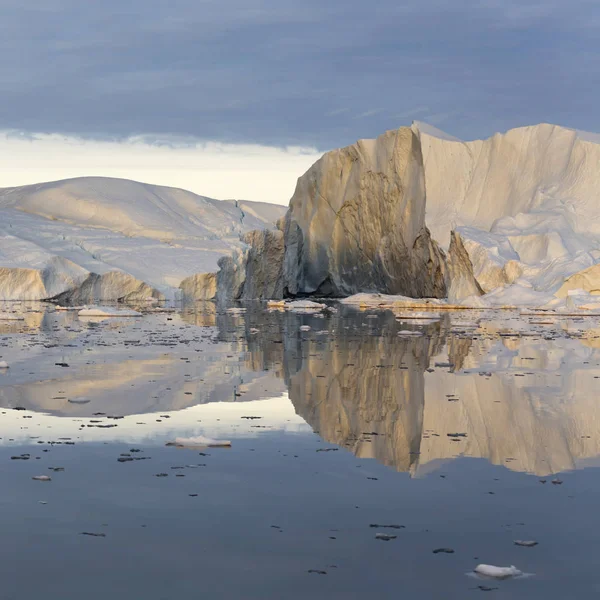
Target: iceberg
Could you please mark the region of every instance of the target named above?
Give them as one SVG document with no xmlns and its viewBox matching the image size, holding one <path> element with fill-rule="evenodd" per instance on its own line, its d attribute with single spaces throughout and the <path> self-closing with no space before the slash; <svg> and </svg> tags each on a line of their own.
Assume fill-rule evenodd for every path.
<svg viewBox="0 0 600 600">
<path fill-rule="evenodd" d="M 167 299 L 203 299 L 216 293 L 209 275 L 217 272 L 219 259 L 246 245 L 239 237 L 252 230 L 273 228 L 285 211 L 285 207 L 259 202 L 219 201 L 179 189 L 146 184 L 128 180 L 98 177 L 84 177 L 12 188 L 0 189 L 0 300 L 54 300 L 60 304 L 89 304 L 101 301 L 155 301 Z"/>
<path fill-rule="evenodd" d="M 441 309 L 472 308 L 548 307 L 589 313 L 595 298 L 574 306 L 571 292 L 581 290 L 591 296 L 600 296 L 600 144 L 597 136 L 555 125 L 543 124 L 513 129 L 484 140 L 462 141 L 421 122 L 327 152 L 299 178 L 288 208 L 262 203 L 214 200 L 181 190 L 118 179 L 89 177 L 0 190 L 0 299 L 52 300 L 62 305 L 85 305 L 108 300 L 155 304 L 164 300 L 277 301 L 310 297 L 353 298 L 352 304 L 437 304 Z M 285 304 L 268 307 L 289 309 Z"/>
<path fill-rule="evenodd" d="M 500 579 L 506 579 L 523 575 L 522 571 L 518 570 L 515 566 L 505 567 L 501 567 L 484 564 L 480 564 L 473 570 L 476 574 L 491 578 Z"/>
</svg>

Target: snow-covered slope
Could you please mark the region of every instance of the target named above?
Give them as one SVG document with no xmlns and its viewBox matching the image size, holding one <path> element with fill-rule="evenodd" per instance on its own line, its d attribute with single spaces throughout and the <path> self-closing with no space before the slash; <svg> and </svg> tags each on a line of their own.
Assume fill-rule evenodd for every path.
<svg viewBox="0 0 600 600">
<path fill-rule="evenodd" d="M 597 136 L 549 124 L 518 128 L 485 140 L 462 142 L 424 124 L 416 123 L 412 126 L 420 132 L 426 178 L 426 222 L 434 239 L 447 248 L 452 230 L 458 231 L 471 258 L 478 282 L 486 292 L 518 282 L 526 282 L 535 291 L 553 295 L 570 276 L 597 263 L 600 256 L 600 146 Z M 582 278 L 574 278 L 572 284 L 581 283 Z"/>
<path fill-rule="evenodd" d="M 89 293 L 101 294 L 102 299 L 117 299 L 131 294 L 135 297 L 175 297 L 182 281 L 197 273 L 216 271 L 218 258 L 241 246 L 240 235 L 250 230 L 271 227 L 285 212 L 285 207 L 263 203 L 213 200 L 182 190 L 118 179 L 89 177 L 0 190 L 0 299 L 35 299 L 48 298 L 74 289 L 86 282 Z"/>
<path fill-rule="evenodd" d="M 106 229 L 133 237 L 142 237 L 164 241 L 203 237 L 209 239 L 215 238 L 236 237 L 242 232 L 272 224 L 273 216 L 281 216 L 286 211 L 281 207 L 264 203 L 221 201 L 203 197 L 181 189 L 159 186 L 121 179 L 96 177 L 86 177 L 0 190 L 0 208 L 13 208 L 29 213 L 79 226 Z"/>
</svg>

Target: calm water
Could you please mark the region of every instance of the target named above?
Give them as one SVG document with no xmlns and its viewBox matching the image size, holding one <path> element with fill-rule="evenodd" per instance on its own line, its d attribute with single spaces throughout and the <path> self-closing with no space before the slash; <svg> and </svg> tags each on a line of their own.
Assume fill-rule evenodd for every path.
<svg viewBox="0 0 600 600">
<path fill-rule="evenodd" d="M 211 305 L 135 319 L 80 320 L 74 314 L 49 312 L 46 306 L 24 304 L 4 306 L 26 320 L 0 322 L 0 358 L 11 366 L 0 374 L 0 504 L 0 573 L 4 599 L 209 598 L 213 599 L 467 598 L 482 595 L 510 599 L 588 598 L 600 592 L 597 558 L 600 533 L 596 525 L 600 491 L 600 320 L 553 320 L 510 313 L 452 313 L 421 323 L 387 312 L 345 310 L 321 316 L 249 310 L 245 315 L 217 314 Z M 479 563 L 516 567 L 532 576 L 500 582 L 472 578 L 468 573 Z M 197 435 L 232 440 L 232 448 L 184 449 L 164 445 L 175 438 Z M 513 540 L 536 540 L 536 548 L 517 547 Z M 379 532 L 398 536 L 389 542 L 374 539 Z M 122 454 L 146 460 L 118 462 Z M 51 482 L 31 480 L 37 475 L 50 475 Z M 455 553 L 432 553 L 436 548 L 451 548 Z M 28 460 L 10 458 L 30 454 Z"/>
</svg>

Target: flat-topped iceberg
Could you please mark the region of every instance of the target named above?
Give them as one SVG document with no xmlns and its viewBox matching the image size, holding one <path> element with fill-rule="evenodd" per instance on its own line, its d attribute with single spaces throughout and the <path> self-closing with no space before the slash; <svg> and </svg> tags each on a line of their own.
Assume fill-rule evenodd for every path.
<svg viewBox="0 0 600 600">
<path fill-rule="evenodd" d="M 179 189 L 141 183 L 129 180 L 98 177 L 84 177 L 73 179 L 0 190 L 0 299 L 40 300 L 53 298 L 62 304 L 88 304 L 100 301 L 131 300 L 135 302 L 179 298 L 206 299 L 210 279 L 193 279 L 196 275 L 213 274 L 218 270 L 218 259 L 244 246 L 240 236 L 254 229 L 272 228 L 285 211 L 285 207 L 258 202 L 219 201 Z"/>
</svg>

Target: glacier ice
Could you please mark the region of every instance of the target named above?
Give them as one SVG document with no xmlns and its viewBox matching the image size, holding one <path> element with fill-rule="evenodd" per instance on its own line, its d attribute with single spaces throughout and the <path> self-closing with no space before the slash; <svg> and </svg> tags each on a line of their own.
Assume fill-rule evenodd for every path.
<svg viewBox="0 0 600 600">
<path fill-rule="evenodd" d="M 565 298 L 567 290 L 581 288 L 592 293 L 600 291 L 595 267 L 600 257 L 600 145 L 591 135 L 555 125 L 544 124 L 514 129 L 487 139 L 465 142 L 450 137 L 424 124 L 414 122 L 413 127 L 420 132 L 427 190 L 426 221 L 434 239 L 443 247 L 448 247 L 452 230 L 459 234 L 472 263 L 474 276 L 485 293 L 493 293 L 492 298 L 484 297 L 482 304 L 499 305 L 499 297 L 509 304 L 542 304 L 556 296 Z"/>
<path fill-rule="evenodd" d="M 0 299 L 50 299 L 67 304 L 88 304 L 100 300 L 154 302 L 170 299 L 268 300 L 311 295 L 348 296 L 358 293 L 378 294 L 437 300 L 441 306 L 498 307 L 523 306 L 589 311 L 600 291 L 600 143 L 594 135 L 550 124 L 521 127 L 486 139 L 465 142 L 419 122 L 327 153 L 300 177 L 289 208 L 261 203 L 213 200 L 182 190 L 117 179 L 90 177 L 0 190 Z"/>
<path fill-rule="evenodd" d="M 243 246 L 239 236 L 249 231 L 272 227 L 285 211 L 285 207 L 264 203 L 213 200 L 182 190 L 111 178 L 87 177 L 0 190 L 0 300 L 36 300 L 54 298 L 58 301 L 83 304 L 101 300 L 153 300 L 172 299 L 197 294 L 203 299 L 208 293 L 193 276 L 216 272 L 218 259 Z"/>
<path fill-rule="evenodd" d="M 506 579 L 523 575 L 522 571 L 521 571 L 514 566 L 506 567 L 500 567 L 492 565 L 480 564 L 474 570 L 475 573 L 491 578 L 500 579 Z"/>
</svg>

